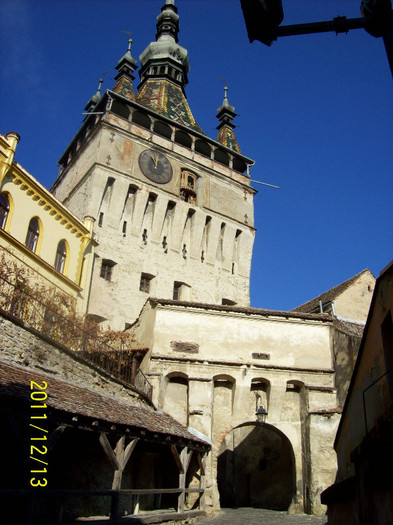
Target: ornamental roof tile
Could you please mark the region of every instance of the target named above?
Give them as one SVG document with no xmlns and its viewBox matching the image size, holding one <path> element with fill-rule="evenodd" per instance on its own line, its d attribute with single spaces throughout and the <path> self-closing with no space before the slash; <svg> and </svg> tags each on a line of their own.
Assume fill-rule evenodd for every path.
<svg viewBox="0 0 393 525">
<path fill-rule="evenodd" d="M 231 127 L 224 125 L 219 131 L 217 138 L 217 142 L 219 142 L 228 148 L 240 154 L 241 154 L 241 151 L 233 130 Z"/>
<path fill-rule="evenodd" d="M 200 446 L 208 446 L 206 442 L 190 433 L 184 426 L 170 416 L 152 409 L 138 406 L 117 399 L 113 397 L 100 394 L 88 388 L 79 386 L 34 370 L 1 361 L 0 372 L 0 397 L 11 398 L 29 403 L 30 387 L 31 381 L 41 384 L 44 380 L 47 384 L 46 392 L 48 397 L 45 401 L 49 409 L 84 416 L 91 419 L 124 426 L 138 431 L 143 430 L 156 434 L 161 435 L 163 440 L 168 436 L 195 443 Z"/>
<path fill-rule="evenodd" d="M 135 93 L 132 85 L 132 81 L 130 79 L 123 76 L 123 77 L 119 78 L 116 83 L 112 90 L 113 91 L 131 100 L 135 101 Z"/>
<path fill-rule="evenodd" d="M 149 79 L 142 86 L 136 97 L 137 102 L 176 122 L 188 127 L 200 133 L 204 133 L 195 120 L 181 87 L 165 79 Z"/>
</svg>

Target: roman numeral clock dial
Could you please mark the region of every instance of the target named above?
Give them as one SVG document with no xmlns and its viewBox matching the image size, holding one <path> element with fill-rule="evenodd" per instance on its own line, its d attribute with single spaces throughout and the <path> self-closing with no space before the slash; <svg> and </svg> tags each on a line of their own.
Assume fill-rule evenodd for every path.
<svg viewBox="0 0 393 525">
<path fill-rule="evenodd" d="M 139 156 L 139 165 L 142 172 L 149 180 L 161 184 L 167 184 L 172 178 L 173 173 L 171 164 L 165 155 L 160 152 L 150 149 L 146 149 Z"/>
</svg>

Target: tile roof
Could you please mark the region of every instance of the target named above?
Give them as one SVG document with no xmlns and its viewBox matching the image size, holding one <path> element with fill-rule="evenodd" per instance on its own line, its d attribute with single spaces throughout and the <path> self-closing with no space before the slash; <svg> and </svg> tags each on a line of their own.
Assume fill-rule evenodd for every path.
<svg viewBox="0 0 393 525">
<path fill-rule="evenodd" d="M 48 385 L 46 391 L 48 397 L 45 402 L 49 408 L 74 415 L 84 416 L 91 419 L 127 427 L 138 431 L 142 430 L 159 435 L 163 442 L 168 435 L 176 440 L 184 440 L 195 445 L 204 447 L 209 446 L 205 441 L 188 432 L 184 426 L 167 414 L 131 404 L 109 396 L 103 395 L 88 388 L 79 386 L 69 382 L 21 366 L 0 361 L 0 396 L 29 402 L 30 386 L 31 381 L 38 383 L 45 381 Z"/>
<path fill-rule="evenodd" d="M 211 304 L 194 302 L 178 301 L 170 299 L 154 298 L 149 298 L 149 302 L 154 305 L 170 305 L 204 309 L 207 310 L 232 312 L 235 313 L 241 313 L 264 316 L 265 317 L 272 316 L 276 317 L 304 319 L 315 320 L 327 322 L 332 322 L 332 317 L 325 313 L 321 314 L 312 314 L 307 312 L 287 311 L 281 311 L 249 307 L 245 307 Z"/>
<path fill-rule="evenodd" d="M 120 77 L 122 78 L 118 79 L 115 85 L 112 90 L 113 91 L 131 100 L 135 101 L 135 93 L 132 84 L 131 80 L 125 77 Z"/>
<path fill-rule="evenodd" d="M 200 133 L 205 134 L 195 120 L 181 87 L 165 79 L 149 79 L 142 86 L 136 97 L 137 102 L 167 117 Z"/>
<path fill-rule="evenodd" d="M 227 126 L 223 126 L 220 130 L 217 137 L 217 142 L 219 142 L 228 148 L 229 148 L 234 151 L 241 154 L 241 151 L 233 130 L 231 127 Z"/>
<path fill-rule="evenodd" d="M 349 279 L 325 292 L 320 295 L 297 307 L 290 311 L 295 312 L 310 312 L 318 308 L 320 301 L 324 304 L 326 304 L 332 301 L 336 298 L 352 285 L 361 275 L 367 272 L 371 273 L 369 269 L 365 269 L 359 273 Z"/>
<path fill-rule="evenodd" d="M 347 334 L 348 335 L 357 337 L 361 338 L 364 330 L 364 324 L 356 323 L 354 323 L 347 321 L 336 319 L 334 321 L 334 326 L 340 331 Z"/>
</svg>

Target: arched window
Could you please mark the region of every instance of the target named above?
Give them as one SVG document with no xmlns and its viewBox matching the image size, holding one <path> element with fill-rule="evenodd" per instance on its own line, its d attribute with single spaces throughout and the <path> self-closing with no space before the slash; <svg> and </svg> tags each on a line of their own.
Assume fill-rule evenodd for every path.
<svg viewBox="0 0 393 525">
<path fill-rule="evenodd" d="M 133 122 L 147 129 L 150 129 L 151 123 L 150 118 L 146 115 L 145 114 L 138 111 L 135 111 L 132 116 L 132 122 Z"/>
<path fill-rule="evenodd" d="M 184 146 L 190 149 L 191 149 L 192 144 L 192 140 L 190 136 L 186 133 L 183 132 L 179 130 L 178 129 L 175 133 L 175 142 Z"/>
<path fill-rule="evenodd" d="M 166 124 L 160 121 L 156 121 L 154 124 L 154 131 L 158 134 L 169 139 L 171 139 L 172 133 L 172 129 Z"/>
<path fill-rule="evenodd" d="M 211 153 L 211 149 L 209 145 L 205 142 L 201 140 L 197 140 L 195 144 L 195 151 L 209 158 L 210 158 Z"/>
<path fill-rule="evenodd" d="M 37 249 L 38 241 L 40 233 L 40 228 L 39 221 L 37 217 L 33 217 L 30 221 L 27 232 L 25 244 L 28 249 L 35 253 Z"/>
<path fill-rule="evenodd" d="M 61 273 L 64 273 L 66 259 L 67 257 L 67 248 L 65 240 L 61 240 L 58 244 L 56 254 L 55 261 L 54 265 L 56 270 Z"/>
<path fill-rule="evenodd" d="M 0 193 L 0 229 L 4 229 L 6 224 L 10 209 L 10 205 L 8 196 L 4 193 Z"/>
</svg>

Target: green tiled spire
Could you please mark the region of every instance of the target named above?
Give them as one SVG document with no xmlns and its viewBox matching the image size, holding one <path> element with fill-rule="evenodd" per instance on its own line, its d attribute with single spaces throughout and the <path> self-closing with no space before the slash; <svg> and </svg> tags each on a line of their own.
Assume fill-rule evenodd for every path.
<svg viewBox="0 0 393 525">
<path fill-rule="evenodd" d="M 202 132 L 194 118 L 187 102 L 184 88 L 188 82 L 187 75 L 190 69 L 187 50 L 178 44 L 179 18 L 174 0 L 166 0 L 157 19 L 155 41 L 150 43 L 140 56 L 141 69 L 139 73 L 141 81 L 138 87 L 136 101 L 171 119 L 197 131 Z"/>
</svg>

